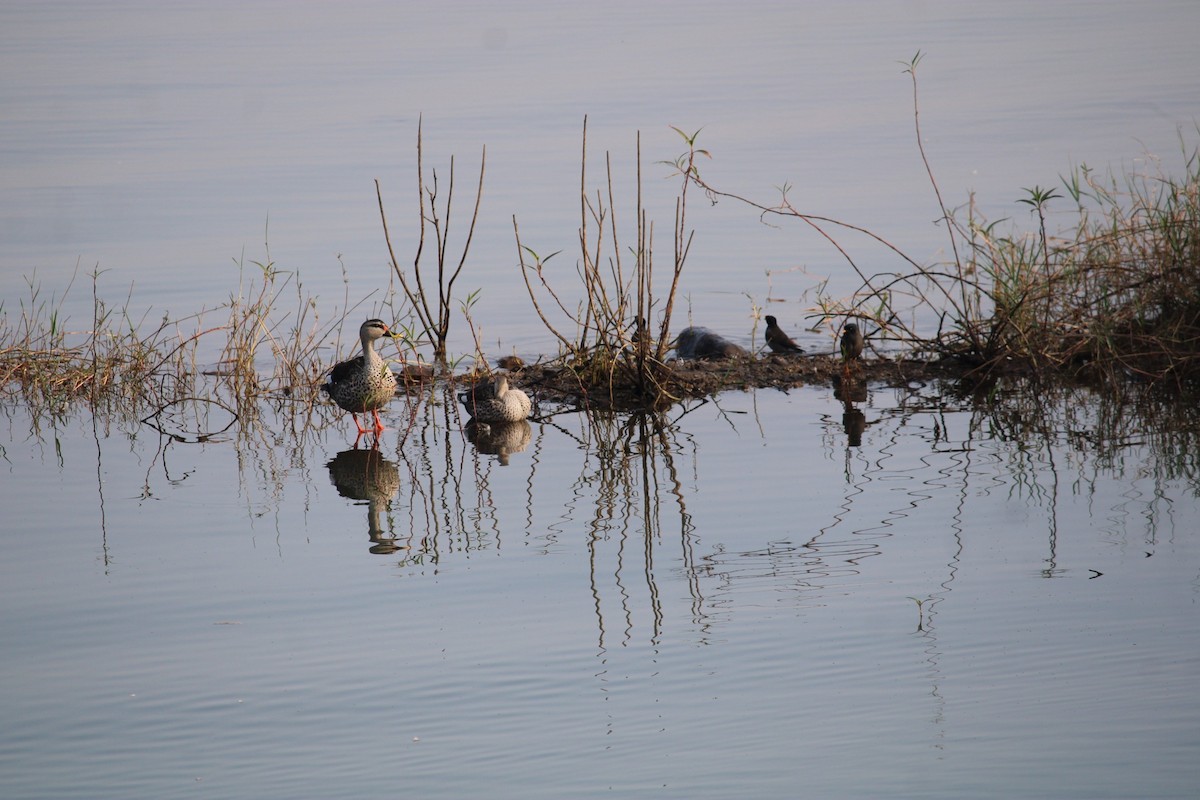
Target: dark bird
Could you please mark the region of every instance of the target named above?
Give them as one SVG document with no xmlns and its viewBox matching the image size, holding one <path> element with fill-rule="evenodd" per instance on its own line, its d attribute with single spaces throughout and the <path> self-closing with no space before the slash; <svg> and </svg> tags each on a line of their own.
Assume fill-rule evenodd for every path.
<svg viewBox="0 0 1200 800">
<path fill-rule="evenodd" d="M 746 356 L 746 350 L 706 328 L 696 326 L 686 328 L 680 333 L 672 344 L 678 357 L 685 360 L 696 359 L 719 359 Z"/>
<path fill-rule="evenodd" d="M 474 420 L 484 423 L 510 423 L 519 422 L 527 419 L 532 409 L 531 400 L 525 392 L 509 386 L 507 375 L 498 375 L 493 381 L 477 384 L 459 395 L 459 399 Z"/>
<path fill-rule="evenodd" d="M 385 429 L 376 412 L 393 398 L 397 385 L 396 378 L 384 360 L 374 349 L 374 342 L 381 337 L 400 338 L 402 334 L 393 332 L 381 319 L 369 319 L 362 324 L 359 332 L 363 355 L 334 364 L 328 382 L 321 387 L 339 407 L 351 414 L 360 435 L 368 431 L 359 424 L 357 414 L 371 412 L 374 422 L 374 432 L 380 432 Z"/>
<path fill-rule="evenodd" d="M 840 349 L 844 361 L 850 361 L 859 359 L 862 353 L 864 346 L 864 338 L 856 323 L 846 323 L 844 327 L 840 342 Z"/>
<path fill-rule="evenodd" d="M 513 355 L 503 356 L 497 360 L 497 366 L 512 372 L 520 371 L 526 366 L 525 362 L 518 356 L 514 354 Z"/>
<path fill-rule="evenodd" d="M 774 353 L 804 353 L 803 349 L 778 326 L 776 317 L 767 314 L 765 318 L 767 325 L 765 332 L 765 342 Z"/>
</svg>

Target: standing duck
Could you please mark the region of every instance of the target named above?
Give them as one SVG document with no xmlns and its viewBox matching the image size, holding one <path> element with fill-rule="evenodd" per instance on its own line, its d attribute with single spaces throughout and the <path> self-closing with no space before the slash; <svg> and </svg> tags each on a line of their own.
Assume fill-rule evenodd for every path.
<svg viewBox="0 0 1200 800">
<path fill-rule="evenodd" d="M 481 423 L 511 423 L 526 420 L 531 412 L 532 405 L 530 399 L 526 393 L 518 389 L 509 387 L 507 375 L 498 375 L 493 382 L 477 384 L 459 395 L 460 400 L 474 420 Z"/>
<path fill-rule="evenodd" d="M 374 341 L 383 337 L 399 338 L 403 335 L 392 331 L 382 320 L 373 318 L 364 322 L 360 328 L 359 334 L 362 345 L 362 355 L 336 364 L 332 369 L 329 381 L 321 387 L 340 408 L 351 413 L 360 436 L 368 430 L 359 424 L 357 414 L 369 412 L 373 415 L 375 434 L 385 429 L 376 412 L 393 398 L 397 385 L 396 378 L 384 360 L 374 349 Z"/>
<path fill-rule="evenodd" d="M 775 317 L 768 314 L 765 318 L 767 325 L 765 332 L 765 340 L 770 350 L 776 353 L 804 353 L 803 349 L 780 328 Z"/>
</svg>

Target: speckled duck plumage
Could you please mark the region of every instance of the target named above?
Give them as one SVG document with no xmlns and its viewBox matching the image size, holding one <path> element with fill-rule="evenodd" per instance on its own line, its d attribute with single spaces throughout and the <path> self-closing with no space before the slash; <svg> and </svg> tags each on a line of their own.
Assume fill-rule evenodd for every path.
<svg viewBox="0 0 1200 800">
<path fill-rule="evenodd" d="M 374 420 L 376 432 L 382 431 L 383 427 L 377 412 L 393 398 L 397 385 L 395 376 L 384 360 L 375 350 L 373 342 L 382 337 L 399 337 L 380 319 L 369 319 L 362 324 L 359 334 L 362 345 L 362 355 L 336 364 L 331 372 L 329 381 L 321 387 L 340 408 L 351 413 L 360 434 L 367 431 L 358 423 L 357 414 L 370 412 Z"/>
<path fill-rule="evenodd" d="M 486 423 L 509 423 L 522 421 L 528 418 L 532 408 L 531 400 L 526 393 L 509 385 L 507 375 L 498 375 L 494 381 L 478 384 L 460 394 L 459 398 L 468 412 L 476 421 Z"/>
</svg>

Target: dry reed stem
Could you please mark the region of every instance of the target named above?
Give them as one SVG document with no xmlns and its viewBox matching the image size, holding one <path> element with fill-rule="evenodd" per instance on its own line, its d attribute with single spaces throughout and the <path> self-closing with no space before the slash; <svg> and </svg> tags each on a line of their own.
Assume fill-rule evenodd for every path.
<svg viewBox="0 0 1200 800">
<path fill-rule="evenodd" d="M 485 145 L 482 151 L 473 211 L 457 265 L 448 270 L 447 265 L 453 210 L 455 172 L 455 159 L 451 155 L 449 184 L 442 216 L 438 212 L 438 179 L 436 169 L 432 174 L 432 183 L 426 184 L 424 176 L 423 117 L 418 121 L 417 148 L 417 176 L 419 233 L 413 261 L 412 284 L 396 258 L 385 211 L 380 182 L 376 179 L 375 184 L 380 216 L 391 267 L 425 334 L 434 345 L 435 359 L 444 363 L 453 306 L 453 289 L 465 266 L 479 217 L 482 200 L 487 153 Z M 427 228 L 431 226 L 436 248 L 436 308 L 431 303 L 431 293 L 426 288 L 422 267 Z"/>
</svg>

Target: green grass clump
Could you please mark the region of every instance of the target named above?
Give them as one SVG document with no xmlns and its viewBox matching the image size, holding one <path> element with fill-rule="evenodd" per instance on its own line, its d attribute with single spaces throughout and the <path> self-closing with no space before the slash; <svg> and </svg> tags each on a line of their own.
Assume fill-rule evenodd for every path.
<svg viewBox="0 0 1200 800">
<path fill-rule="evenodd" d="M 1192 380 L 1200 376 L 1200 158 L 1194 150 L 1186 159 L 1187 171 L 1181 179 L 1156 172 L 1109 176 L 1102 181 L 1085 166 L 1063 179 L 1064 194 L 1034 186 L 1020 202 L 1029 205 L 1037 215 L 1037 227 L 1032 233 L 1000 235 L 974 218 L 952 229 L 965 240 L 965 264 L 951 282 L 969 289 L 971 301 L 957 306 L 952 328 L 918 344 L 923 348 L 989 369 L 1010 362 L 1046 372 L 1084 373 L 1114 378 L 1131 376 L 1145 381 Z M 1047 220 L 1053 203 L 1068 199 L 1074 201 L 1074 218 L 1058 233 L 1049 233 Z"/>
<path fill-rule="evenodd" d="M 923 265 L 874 232 L 846 222 L 802 212 L 791 204 L 784 186 L 780 202 L 768 206 L 710 186 L 694 174 L 690 178 L 712 198 L 731 198 L 766 214 L 797 219 L 821 234 L 862 280 L 859 288 L 844 298 L 821 296 L 813 313 L 819 323 L 846 317 L 867 321 L 874 345 L 890 342 L 918 356 L 952 359 L 983 375 L 1017 368 L 1041 374 L 1187 383 L 1200 379 L 1200 151 L 1184 146 L 1185 166 L 1182 177 L 1154 170 L 1101 178 L 1084 165 L 1062 180 L 1062 189 L 1033 186 L 1016 202 L 1027 207 L 1037 222 L 1033 231 L 1001 233 L 1000 224 L 979 218 L 973 201 L 960 210 L 947 208 L 925 152 L 919 121 L 916 72 L 920 53 L 904 66 L 912 81 L 916 143 L 947 232 L 950 261 Z M 899 268 L 868 274 L 832 232 L 848 232 L 881 246 L 899 261 Z M 1049 229 L 1058 205 L 1069 198 L 1074 204 L 1074 218 L 1055 232 Z"/>
</svg>

